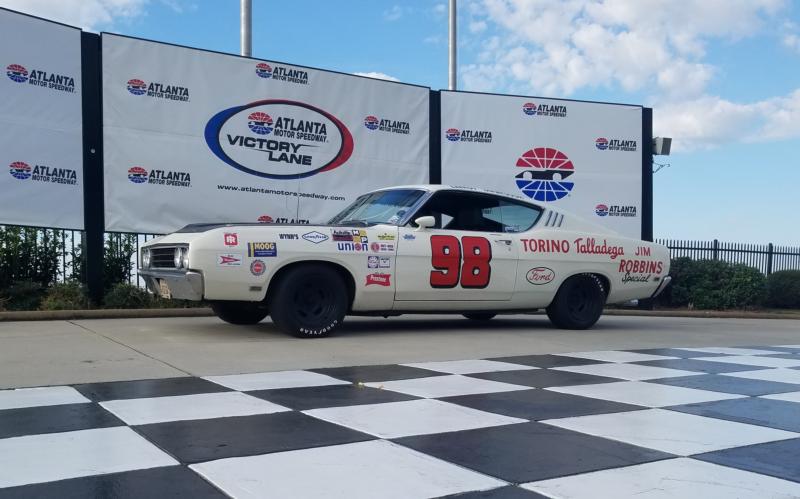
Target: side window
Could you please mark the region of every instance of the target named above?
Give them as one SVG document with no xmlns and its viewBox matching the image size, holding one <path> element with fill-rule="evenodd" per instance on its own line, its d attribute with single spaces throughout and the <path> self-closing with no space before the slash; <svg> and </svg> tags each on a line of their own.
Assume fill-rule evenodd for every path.
<svg viewBox="0 0 800 499">
<path fill-rule="evenodd" d="M 541 215 L 542 210 L 536 207 L 501 200 L 499 210 L 500 220 L 503 225 L 503 231 L 511 233 L 524 232 L 532 227 Z"/>
<path fill-rule="evenodd" d="M 469 192 L 447 191 L 438 192 L 415 214 L 414 218 L 429 215 L 434 216 L 438 222 L 434 227 L 452 230 L 490 232 L 503 232 L 504 228 L 502 220 L 501 200 L 493 196 Z"/>
</svg>

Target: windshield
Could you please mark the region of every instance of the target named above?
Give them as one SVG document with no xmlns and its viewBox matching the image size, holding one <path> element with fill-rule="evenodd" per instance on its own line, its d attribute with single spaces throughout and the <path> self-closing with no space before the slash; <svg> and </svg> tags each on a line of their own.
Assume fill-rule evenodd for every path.
<svg viewBox="0 0 800 499">
<path fill-rule="evenodd" d="M 328 224 L 337 225 L 343 225 L 362 224 L 366 225 L 379 224 L 397 224 L 414 204 L 424 195 L 425 191 L 413 189 L 399 189 L 393 190 L 380 191 L 362 195 L 352 204 L 330 220 Z"/>
</svg>

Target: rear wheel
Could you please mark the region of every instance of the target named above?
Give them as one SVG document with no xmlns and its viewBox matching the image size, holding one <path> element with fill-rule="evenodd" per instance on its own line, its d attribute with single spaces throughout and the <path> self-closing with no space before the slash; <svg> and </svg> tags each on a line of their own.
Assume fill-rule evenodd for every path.
<svg viewBox="0 0 800 499">
<path fill-rule="evenodd" d="M 222 320 L 229 323 L 237 325 L 249 325 L 256 324 L 263 320 L 268 314 L 266 304 L 259 302 L 218 301 L 211 304 L 212 311 Z"/>
<path fill-rule="evenodd" d="M 562 284 L 552 302 L 546 309 L 548 317 L 555 326 L 562 329 L 571 329 L 575 330 L 586 329 L 595 324 L 601 315 L 605 304 L 606 294 L 602 281 L 596 276 L 591 274 L 581 274 L 569 278 Z"/>
<path fill-rule="evenodd" d="M 484 313 L 476 312 L 474 313 L 468 313 L 462 314 L 465 318 L 476 321 L 486 321 L 490 320 L 497 315 L 493 313 Z"/>
<path fill-rule="evenodd" d="M 272 320 L 282 330 L 295 336 L 309 338 L 326 336 L 339 327 L 342 323 L 348 307 L 348 294 L 346 285 L 341 276 L 334 270 L 327 266 L 318 264 L 308 264 L 289 269 L 270 292 L 270 307 Z"/>
</svg>

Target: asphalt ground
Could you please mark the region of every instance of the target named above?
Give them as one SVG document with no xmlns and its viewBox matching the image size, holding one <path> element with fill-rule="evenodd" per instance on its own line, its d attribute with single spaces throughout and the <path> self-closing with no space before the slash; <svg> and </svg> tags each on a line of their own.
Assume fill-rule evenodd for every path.
<svg viewBox="0 0 800 499">
<path fill-rule="evenodd" d="M 680 347 L 800 344 L 800 322 L 793 320 L 604 316 L 593 329 L 586 331 L 566 331 L 553 329 L 545 316 L 504 316 L 485 323 L 472 322 L 456 316 L 426 315 L 391 318 L 348 318 L 343 328 L 330 338 L 310 340 L 292 338 L 279 331 L 267 320 L 256 326 L 232 326 L 212 317 L 193 317 L 13 322 L 0 322 L 0 388 L 10 388 L 190 376 L 204 376 L 332 367 L 403 363 L 588 351 Z"/>
</svg>

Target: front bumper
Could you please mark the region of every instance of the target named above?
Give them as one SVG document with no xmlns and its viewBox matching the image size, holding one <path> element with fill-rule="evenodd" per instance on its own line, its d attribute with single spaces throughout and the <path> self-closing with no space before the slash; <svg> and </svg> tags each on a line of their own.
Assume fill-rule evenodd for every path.
<svg viewBox="0 0 800 499">
<path fill-rule="evenodd" d="M 661 281 L 661 282 L 651 297 L 651 299 L 657 297 L 667 286 L 671 281 L 671 277 L 669 276 L 665 276 Z"/>
<path fill-rule="evenodd" d="M 139 269 L 138 274 L 143 277 L 149 290 L 158 296 L 162 296 L 162 289 L 160 281 L 164 281 L 170 292 L 171 298 L 198 301 L 203 299 L 204 290 L 203 275 L 199 272 L 190 270 L 186 271 L 146 269 Z"/>
</svg>

